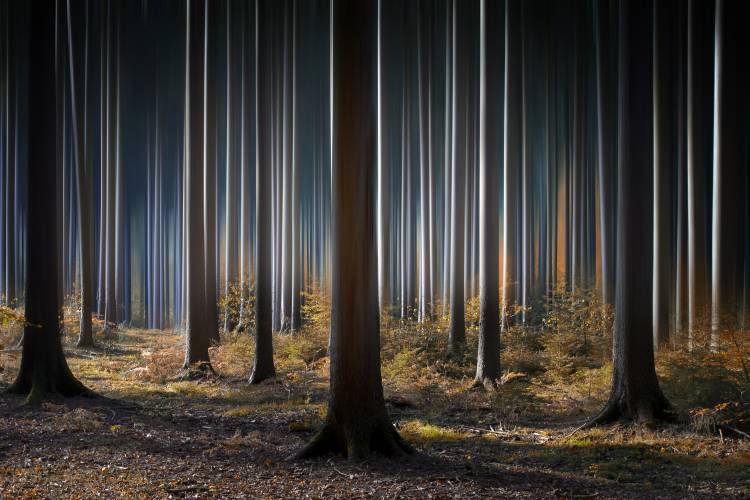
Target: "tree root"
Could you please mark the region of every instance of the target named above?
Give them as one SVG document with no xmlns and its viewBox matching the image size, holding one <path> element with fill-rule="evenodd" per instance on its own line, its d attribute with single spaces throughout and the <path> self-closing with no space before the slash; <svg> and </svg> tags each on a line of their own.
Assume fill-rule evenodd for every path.
<svg viewBox="0 0 750 500">
<path fill-rule="evenodd" d="M 328 422 L 314 437 L 307 446 L 291 457 L 292 460 L 302 460 L 322 456 L 330 453 L 343 455 L 350 461 L 361 461 L 366 459 L 374 452 L 387 457 L 401 458 L 415 453 L 414 448 L 401 437 L 393 426 L 388 422 L 375 424 L 368 434 L 365 429 L 357 428 L 355 432 L 347 431 L 341 426 Z"/>
<path fill-rule="evenodd" d="M 497 391 L 499 384 L 499 380 L 491 377 L 477 377 L 474 382 L 472 388 L 483 389 L 489 392 L 493 392 Z"/>
<path fill-rule="evenodd" d="M 177 376 L 175 379 L 185 381 L 193 381 L 217 378 L 221 378 L 213 368 L 210 362 L 202 362 L 191 365 L 184 364 Z"/>
</svg>

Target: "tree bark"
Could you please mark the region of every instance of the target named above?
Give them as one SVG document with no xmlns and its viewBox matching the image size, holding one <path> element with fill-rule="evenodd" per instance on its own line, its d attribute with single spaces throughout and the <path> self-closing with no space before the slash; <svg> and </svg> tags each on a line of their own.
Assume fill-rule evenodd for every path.
<svg viewBox="0 0 750 500">
<path fill-rule="evenodd" d="M 395 457 L 411 451 L 411 447 L 402 440 L 390 421 L 384 401 L 380 368 L 377 256 L 375 244 L 376 212 L 376 88 L 373 76 L 376 72 L 376 28 L 377 4 L 375 0 L 334 0 L 332 17 L 333 69 L 333 161 L 332 165 L 333 223 L 333 279 L 330 354 L 331 358 L 329 407 L 324 427 L 296 457 L 305 458 L 324 454 L 330 451 L 343 454 L 350 460 L 364 460 L 372 451 Z"/>
<path fill-rule="evenodd" d="M 655 370 L 651 329 L 651 300 L 652 216 L 650 203 L 643 203 L 652 193 L 653 157 L 652 86 L 652 0 L 619 0 L 619 76 L 620 80 L 618 158 L 618 220 L 616 308 L 613 355 L 614 368 L 610 398 L 602 412 L 593 420 L 592 424 L 609 422 L 622 418 L 643 422 L 659 419 L 672 419 L 674 415 L 668 401 L 661 391 Z"/>
<path fill-rule="evenodd" d="M 206 136 L 204 117 L 205 90 L 204 86 L 206 21 L 207 0 L 188 0 L 186 24 L 187 35 L 186 44 L 185 159 L 186 205 L 188 221 L 201 221 L 204 216 L 204 174 L 206 163 L 204 152 L 204 143 Z M 212 372 L 208 350 L 211 337 L 206 325 L 205 250 L 204 224 L 188 223 L 186 227 L 187 270 L 186 337 L 186 354 L 183 368 L 185 377 L 199 376 Z"/>
<path fill-rule="evenodd" d="M 465 29 L 466 6 L 454 0 L 452 16 L 452 57 L 453 63 L 452 82 L 452 148 L 451 169 L 452 173 L 451 186 L 452 194 L 451 227 L 450 310 L 449 351 L 461 351 L 465 345 L 465 319 L 464 270 L 465 208 L 466 172 L 467 168 L 466 153 L 466 122 L 468 63 L 464 51 L 467 47 L 468 34 Z"/>
<path fill-rule="evenodd" d="M 72 374 L 66 362 L 62 346 L 60 315 L 57 284 L 58 274 L 57 246 L 48 243 L 56 238 L 56 225 L 57 183 L 55 149 L 56 125 L 55 80 L 52 76 L 54 65 L 54 31 L 55 10 L 53 0 L 33 0 L 30 4 L 29 58 L 28 163 L 29 178 L 27 196 L 27 237 L 25 325 L 20 369 L 15 381 L 8 391 L 17 394 L 26 394 L 28 404 L 37 404 L 49 396 L 57 394 L 68 397 L 92 394 Z"/>
<path fill-rule="evenodd" d="M 477 360 L 476 383 L 488 387 L 494 387 L 500 377 L 499 284 L 499 226 L 497 218 L 498 210 L 499 172 L 501 161 L 498 145 L 502 132 L 501 122 L 502 114 L 502 86 L 503 80 L 502 67 L 497 58 L 503 47 L 503 32 L 492 27 L 499 25 L 504 15 L 502 3 L 494 1 L 482 0 L 480 22 L 481 51 L 480 56 L 480 162 L 479 166 L 480 184 L 479 194 L 480 310 L 479 339 Z"/>
<path fill-rule="evenodd" d="M 271 171 L 272 150 L 273 144 L 270 137 L 271 113 L 270 107 L 272 103 L 270 98 L 272 93 L 270 39 L 272 32 L 269 21 L 272 13 L 270 0 L 259 0 L 256 4 L 256 96 L 257 124 L 256 157 L 256 286 L 255 311 L 256 321 L 254 365 L 249 380 L 251 384 L 259 383 L 276 375 L 273 361 L 272 310 L 272 270 L 271 266 L 272 246 L 270 221 L 273 209 L 271 203 L 272 178 Z"/>
</svg>

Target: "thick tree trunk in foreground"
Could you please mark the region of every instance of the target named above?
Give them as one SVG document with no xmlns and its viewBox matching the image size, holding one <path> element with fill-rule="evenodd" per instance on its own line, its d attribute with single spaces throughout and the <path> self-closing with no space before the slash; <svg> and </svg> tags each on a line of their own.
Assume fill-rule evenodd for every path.
<svg viewBox="0 0 750 500">
<path fill-rule="evenodd" d="M 670 405 L 660 389 L 654 363 L 651 321 L 651 264 L 652 260 L 651 231 L 652 217 L 650 204 L 642 201 L 648 200 L 652 185 L 653 164 L 652 143 L 652 30 L 651 26 L 652 0 L 620 0 L 619 11 L 620 117 L 618 167 L 618 221 L 616 307 L 614 331 L 614 368 L 610 398 L 603 411 L 591 423 L 605 423 L 624 418 L 642 422 L 673 417 Z"/>
<path fill-rule="evenodd" d="M 256 62 L 258 66 L 256 72 L 256 108 L 257 112 L 256 141 L 256 286 L 255 311 L 256 321 L 254 366 L 249 380 L 253 385 L 276 375 L 273 360 L 272 311 L 272 267 L 271 262 L 272 250 L 271 229 L 270 224 L 272 211 L 271 198 L 272 183 L 271 164 L 273 145 L 270 132 L 271 118 L 271 55 L 269 49 L 272 34 L 270 28 L 270 0 L 259 0 L 256 4 Z"/>
<path fill-rule="evenodd" d="M 56 394 L 68 397 L 91 394 L 72 374 L 65 359 L 61 339 L 60 308 L 57 285 L 58 273 L 57 246 L 49 243 L 56 238 L 56 220 L 57 188 L 55 152 L 56 120 L 54 65 L 54 2 L 50 0 L 34 0 L 30 3 L 29 88 L 28 188 L 27 199 L 27 268 L 25 316 L 26 320 L 20 369 L 16 379 L 9 392 L 17 394 L 28 394 L 28 404 L 37 404 L 48 396 Z"/>
<path fill-rule="evenodd" d="M 376 221 L 376 64 L 376 34 L 377 4 L 375 0 L 333 0 L 333 153 L 332 164 L 333 256 L 332 293 L 330 395 L 327 419 L 323 428 L 297 456 L 303 458 L 334 452 L 343 454 L 351 460 L 364 459 L 373 451 L 392 456 L 402 455 L 412 449 L 401 438 L 391 423 L 384 403 L 380 367 L 377 256 L 375 235 Z"/>
<path fill-rule="evenodd" d="M 503 32 L 496 28 L 504 16 L 501 2 L 482 0 L 481 8 L 480 101 L 480 163 L 479 167 L 480 183 L 479 199 L 480 305 L 480 324 L 477 362 L 476 383 L 489 387 L 494 386 L 500 377 L 499 296 L 499 263 L 498 258 L 499 246 L 498 201 L 500 154 L 497 144 L 502 132 L 500 124 L 502 115 L 501 87 L 503 78 L 502 67 L 495 56 L 502 50 Z"/>
<path fill-rule="evenodd" d="M 204 90 L 205 0 L 188 0 L 186 55 L 186 97 L 185 150 L 186 156 L 184 160 L 187 198 L 185 203 L 190 221 L 202 221 L 203 212 L 204 141 L 205 137 L 204 122 Z M 188 223 L 186 227 L 187 268 L 186 353 L 183 369 L 187 377 L 211 371 L 208 349 L 211 339 L 206 323 L 205 267 L 204 248 L 205 240 L 204 225 L 199 223 Z"/>
</svg>

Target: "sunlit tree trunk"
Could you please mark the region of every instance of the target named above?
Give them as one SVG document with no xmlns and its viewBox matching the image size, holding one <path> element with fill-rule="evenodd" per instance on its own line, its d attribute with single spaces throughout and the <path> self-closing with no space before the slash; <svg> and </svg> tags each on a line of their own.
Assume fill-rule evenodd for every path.
<svg viewBox="0 0 750 500">
<path fill-rule="evenodd" d="M 480 133 L 479 137 L 480 157 L 479 171 L 480 179 L 479 199 L 480 307 L 479 343 L 477 361 L 476 383 L 492 388 L 500 377 L 499 283 L 499 244 L 498 197 L 501 161 L 498 144 L 502 131 L 502 90 L 503 78 L 502 67 L 498 59 L 503 47 L 503 31 L 495 28 L 502 22 L 504 14 L 502 2 L 482 0 L 480 19 Z"/>
</svg>

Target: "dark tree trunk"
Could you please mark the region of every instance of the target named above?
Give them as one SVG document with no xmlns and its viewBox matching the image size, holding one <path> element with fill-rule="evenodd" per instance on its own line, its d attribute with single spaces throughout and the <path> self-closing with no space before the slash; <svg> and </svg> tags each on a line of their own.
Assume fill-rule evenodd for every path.
<svg viewBox="0 0 750 500">
<path fill-rule="evenodd" d="M 748 86 L 746 52 L 742 47 L 746 47 L 747 37 L 743 26 L 747 8 L 741 7 L 743 2 L 716 0 L 714 95 L 713 221 L 712 225 L 711 332 L 711 349 L 715 351 L 720 348 L 722 332 L 736 328 L 742 288 L 743 257 L 742 252 L 744 236 L 741 229 L 749 222 L 743 220 L 743 202 L 748 196 L 742 185 L 743 172 L 750 168 L 747 161 L 748 138 L 747 97 Z"/>
<path fill-rule="evenodd" d="M 503 31 L 497 28 L 504 18 L 503 6 L 501 2 L 482 0 L 481 24 L 480 99 L 480 179 L 479 204 L 480 298 L 479 339 L 477 361 L 476 383 L 489 387 L 494 386 L 500 377 L 499 296 L 499 267 L 498 262 L 499 244 L 498 209 L 499 171 L 501 163 L 499 146 L 502 132 L 502 90 L 503 80 L 502 65 L 499 60 L 503 49 Z"/>
<path fill-rule="evenodd" d="M 670 405 L 661 391 L 655 371 L 651 324 L 652 216 L 650 204 L 642 202 L 651 194 L 653 170 L 652 73 L 652 0 L 620 0 L 619 11 L 619 75 L 620 79 L 618 161 L 618 221 L 616 307 L 614 331 L 614 368 L 610 398 L 603 411 L 591 423 L 604 423 L 624 418 L 640 422 L 674 417 Z"/>
<path fill-rule="evenodd" d="M 598 134 L 598 166 L 601 261 L 602 299 L 605 304 L 611 304 L 614 300 L 615 268 L 615 188 L 615 143 L 614 130 L 616 107 L 615 89 L 616 85 L 613 81 L 614 67 L 612 27 L 612 2 L 608 0 L 594 2 L 595 16 L 595 38 L 597 70 L 596 74 Z"/>
<path fill-rule="evenodd" d="M 325 426 L 297 456 L 303 458 L 332 452 L 344 454 L 351 460 L 364 459 L 373 451 L 393 456 L 401 455 L 412 450 L 401 438 L 391 423 L 384 401 L 380 368 L 377 256 L 375 235 L 376 221 L 376 59 L 377 2 L 373 0 L 336 0 L 333 5 L 333 152 L 332 165 L 333 207 L 333 280 L 330 352 L 331 357 L 329 406 Z"/>
<path fill-rule="evenodd" d="M 708 304 L 709 286 L 708 265 L 710 232 L 709 228 L 711 208 L 708 202 L 711 185 L 711 131 L 713 47 L 712 38 L 714 11 L 714 0 L 688 0 L 688 63 L 687 86 L 687 172 L 688 242 L 688 349 L 692 349 L 697 332 L 705 327 L 706 312 Z"/>
<path fill-rule="evenodd" d="M 453 0 L 452 25 L 453 92 L 452 105 L 452 175 L 451 184 L 452 188 L 451 239 L 451 273 L 449 351 L 460 351 L 466 344 L 465 323 L 465 212 L 466 178 L 467 164 L 466 145 L 467 113 L 466 115 L 469 64 L 465 52 L 468 47 L 469 34 L 466 29 L 467 6 L 458 0 Z"/>
<path fill-rule="evenodd" d="M 522 147 L 521 122 L 521 85 L 522 79 L 521 75 L 522 11 L 523 3 L 518 0 L 506 0 L 505 63 L 504 113 L 505 117 L 504 140 L 503 207 L 503 243 L 502 300 L 502 327 L 505 328 L 512 320 L 507 314 L 518 299 L 520 272 L 520 241 L 518 237 L 520 227 L 519 218 L 518 194 L 520 189 L 521 151 Z"/>
<path fill-rule="evenodd" d="M 84 124 L 85 109 L 83 105 L 85 98 L 85 90 L 81 94 L 80 81 L 76 83 L 76 68 L 74 59 L 75 47 L 73 39 L 72 12 L 71 2 L 68 0 L 67 7 L 68 66 L 70 82 L 71 106 L 73 122 L 74 153 L 76 168 L 76 184 L 78 200 L 79 236 L 79 243 L 81 264 L 80 275 L 81 302 L 80 329 L 77 345 L 81 347 L 90 347 L 94 345 L 92 326 L 93 294 L 93 275 L 91 267 L 91 262 L 93 250 L 93 233 L 91 229 L 91 192 L 92 180 L 85 150 L 85 138 L 87 131 Z M 87 72 L 83 71 L 83 81 L 88 78 Z M 88 51 L 87 38 L 83 50 Z M 76 12 L 78 18 L 83 17 L 80 12 Z"/>
<path fill-rule="evenodd" d="M 216 215 L 217 209 L 216 192 L 218 163 L 217 159 L 216 114 L 216 72 L 217 68 L 215 61 L 218 56 L 219 33 L 218 26 L 218 7 L 217 2 L 208 0 L 206 7 L 206 33 L 207 41 L 204 65 L 206 80 L 204 109 L 206 126 L 205 133 L 204 195 L 205 259 L 205 296 L 206 306 L 205 324 L 210 342 L 219 343 L 217 272 L 217 251 L 216 240 L 218 236 L 217 232 Z"/>
<path fill-rule="evenodd" d="M 676 53 L 674 21 L 675 3 L 669 0 L 654 1 L 654 35 L 653 40 L 654 72 L 653 77 L 654 173 L 653 177 L 654 185 L 653 276 L 653 341 L 656 349 L 668 343 L 670 334 L 669 314 L 672 289 L 673 263 L 673 232 L 672 228 L 673 184 L 676 132 L 675 67 Z"/>
<path fill-rule="evenodd" d="M 57 175 L 54 143 L 56 135 L 56 115 L 54 67 L 54 28 L 55 12 L 53 0 L 33 0 L 30 4 L 29 87 L 28 142 L 27 241 L 25 309 L 26 326 L 24 330 L 21 364 L 18 376 L 8 392 L 28 395 L 28 404 L 37 404 L 48 396 L 56 394 L 68 397 L 91 394 L 73 375 L 66 362 L 62 346 L 60 311 L 57 282 L 58 272 L 57 246 L 49 243 L 56 238 Z"/>
<path fill-rule="evenodd" d="M 189 221 L 201 221 L 203 216 L 204 141 L 205 139 L 204 116 L 205 24 L 206 0 L 188 0 L 187 10 L 186 75 L 186 115 L 185 138 L 187 145 L 185 149 L 187 156 L 184 161 L 187 199 L 185 203 Z M 205 237 L 203 224 L 188 223 L 186 227 L 187 264 L 186 355 L 183 369 L 188 377 L 211 371 L 208 348 L 211 338 L 205 321 L 206 316 L 205 259 L 204 253 Z"/>
<path fill-rule="evenodd" d="M 271 196 L 272 185 L 271 164 L 273 146 L 270 135 L 271 117 L 271 63 L 270 44 L 272 32 L 269 26 L 270 22 L 271 6 L 270 0 L 259 0 L 256 4 L 256 83 L 257 136 L 256 145 L 256 248 L 255 319 L 256 323 L 254 364 L 249 380 L 251 384 L 258 383 L 274 376 L 272 322 L 272 246 L 270 222 L 272 213 Z"/>
</svg>

